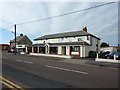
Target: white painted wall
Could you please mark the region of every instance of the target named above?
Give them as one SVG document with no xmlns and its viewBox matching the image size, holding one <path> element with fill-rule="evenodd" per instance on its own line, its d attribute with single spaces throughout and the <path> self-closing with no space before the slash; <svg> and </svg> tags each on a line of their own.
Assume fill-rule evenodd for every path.
<svg viewBox="0 0 120 90">
<path fill-rule="evenodd" d="M 70 55 L 70 46 L 66 46 L 66 55 Z"/>
<path fill-rule="evenodd" d="M 38 40 L 34 41 L 34 44 L 42 44 L 45 40 L 45 43 L 55 43 L 68 42 L 81 42 L 77 40 L 80 38 L 82 39 L 82 41 L 88 42 L 86 43 L 90 44 L 90 40 L 91 39 L 87 40 L 87 36 L 76 36 L 78 37 L 74 37 L 60 38 L 51 39 L 43 40 Z M 91 37 L 89 36 L 88 36 L 89 38 Z"/>
<path fill-rule="evenodd" d="M 82 52 L 83 54 L 83 48 L 84 47 L 80 46 L 80 57 L 83 57 Z"/>
<path fill-rule="evenodd" d="M 86 57 L 86 49 L 84 45 L 83 47 L 83 53 L 82 51 L 83 57 Z"/>
<path fill-rule="evenodd" d="M 72 55 L 79 55 L 79 52 L 71 52 Z"/>
<path fill-rule="evenodd" d="M 62 46 L 58 46 L 58 54 L 62 54 Z"/>
<path fill-rule="evenodd" d="M 19 45 L 21 44 L 17 45 L 16 44 L 16 48 L 25 48 L 25 45 Z"/>
<path fill-rule="evenodd" d="M 96 48 L 97 40 L 97 39 L 93 37 L 92 38 L 92 46 L 90 46 L 86 45 L 85 48 L 85 57 L 89 56 L 89 51 L 96 51 L 97 46 Z M 98 52 L 100 52 L 100 40 L 98 40 Z"/>
<path fill-rule="evenodd" d="M 81 39 L 89 44 L 90 44 L 90 37 L 92 38 L 92 43 L 91 41 L 92 45 L 91 46 L 87 45 L 85 46 L 81 46 L 80 49 L 80 57 L 87 57 L 89 55 L 89 51 L 96 51 L 96 49 L 97 39 L 93 37 L 92 36 L 88 36 L 89 40 L 88 41 L 86 36 L 78 36 L 80 37 L 76 36 L 78 37 L 73 37 L 63 38 L 63 40 L 60 40 L 60 38 L 52 39 L 44 40 L 40 40 L 34 41 L 34 45 L 36 42 L 37 44 L 40 43 L 38 44 L 43 43 L 43 41 L 47 42 L 48 43 L 54 43 L 67 42 L 78 42 L 76 41 L 81 42 L 77 40 L 79 39 L 77 38 L 81 38 Z M 66 55 L 70 55 L 70 46 L 66 46 Z M 62 46 L 58 46 L 58 54 L 62 54 Z M 98 50 L 100 53 L 100 40 L 98 40 Z"/>
</svg>

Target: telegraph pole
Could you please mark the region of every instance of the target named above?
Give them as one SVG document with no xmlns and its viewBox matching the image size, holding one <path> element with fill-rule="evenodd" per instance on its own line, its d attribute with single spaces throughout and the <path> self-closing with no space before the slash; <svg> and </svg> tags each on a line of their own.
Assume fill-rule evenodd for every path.
<svg viewBox="0 0 120 90">
<path fill-rule="evenodd" d="M 16 23 L 14 26 L 15 31 L 14 35 L 15 33 L 15 56 L 16 54 L 16 50 L 17 52 L 16 47 Z"/>
</svg>

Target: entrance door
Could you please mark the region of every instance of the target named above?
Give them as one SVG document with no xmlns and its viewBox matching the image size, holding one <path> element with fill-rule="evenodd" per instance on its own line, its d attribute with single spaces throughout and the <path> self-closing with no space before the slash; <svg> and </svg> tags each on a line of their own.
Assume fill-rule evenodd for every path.
<svg viewBox="0 0 120 90">
<path fill-rule="evenodd" d="M 66 46 L 63 46 L 62 49 L 62 55 L 66 55 Z"/>
<path fill-rule="evenodd" d="M 34 53 L 37 53 L 37 47 L 34 47 Z"/>
</svg>

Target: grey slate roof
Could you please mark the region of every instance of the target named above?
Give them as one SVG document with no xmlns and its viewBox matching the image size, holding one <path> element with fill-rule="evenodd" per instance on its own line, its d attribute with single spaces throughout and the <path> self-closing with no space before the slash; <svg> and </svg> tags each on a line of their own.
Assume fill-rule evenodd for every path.
<svg viewBox="0 0 120 90">
<path fill-rule="evenodd" d="M 16 37 L 16 42 L 18 42 L 24 38 L 25 36 L 26 38 L 25 34 L 24 36 L 20 36 Z M 14 39 L 9 42 L 15 42 L 15 39 Z"/>
<path fill-rule="evenodd" d="M 34 39 L 35 40 L 39 40 L 48 39 L 59 38 L 68 37 L 81 36 L 86 36 L 90 35 L 98 39 L 101 39 L 89 33 L 82 30 L 81 31 L 77 31 L 69 32 L 61 33 L 53 34 L 45 35 L 41 37 Z"/>
<path fill-rule="evenodd" d="M 32 41 L 25 35 L 21 36 L 16 37 L 16 43 L 18 43 L 22 40 L 24 39 L 28 39 L 26 41 L 28 42 L 26 43 L 31 43 L 32 45 Z M 11 43 L 15 43 L 15 39 L 14 39 L 9 42 Z"/>
</svg>

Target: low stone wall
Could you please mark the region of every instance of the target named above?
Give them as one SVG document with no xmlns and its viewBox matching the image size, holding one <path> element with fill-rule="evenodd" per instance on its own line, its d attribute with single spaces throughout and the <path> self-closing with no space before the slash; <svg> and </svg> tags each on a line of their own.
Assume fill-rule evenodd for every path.
<svg viewBox="0 0 120 90">
<path fill-rule="evenodd" d="M 65 58 L 69 59 L 74 57 L 71 56 L 63 55 L 56 55 L 50 54 L 46 54 L 34 53 L 30 53 L 30 55 L 41 56 L 45 56 L 54 57 Z"/>
<path fill-rule="evenodd" d="M 97 58 L 96 57 L 95 61 L 103 62 L 107 62 L 116 63 L 120 63 L 120 60 L 109 59 Z"/>
</svg>

